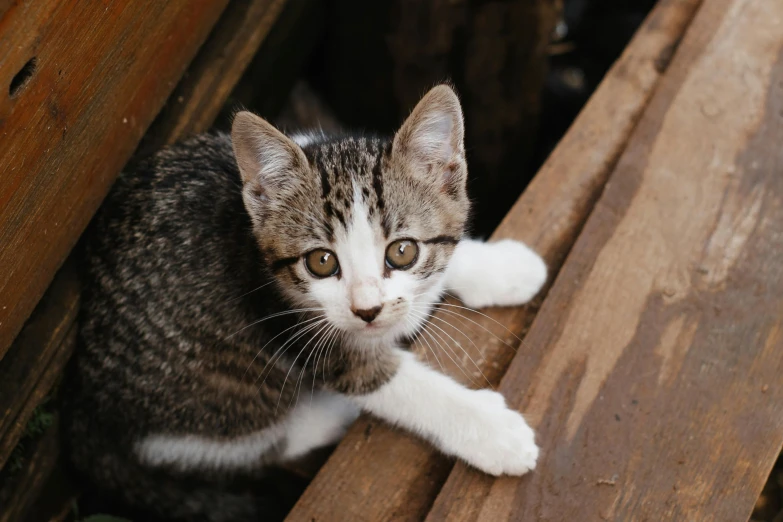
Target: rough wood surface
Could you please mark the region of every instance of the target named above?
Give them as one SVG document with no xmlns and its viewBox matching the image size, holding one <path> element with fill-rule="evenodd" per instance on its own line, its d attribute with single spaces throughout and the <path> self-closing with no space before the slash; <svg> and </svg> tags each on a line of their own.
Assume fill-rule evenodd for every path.
<svg viewBox="0 0 783 522">
<path fill-rule="evenodd" d="M 42 501 L 38 499 L 38 494 L 46 484 L 59 459 L 60 450 L 59 437 L 59 417 L 55 414 L 54 421 L 34 444 L 26 457 L 25 467 L 6 480 L 0 480 L 0 522 L 19 522 L 25 519 L 32 508 L 37 504 L 47 503 L 48 499 Z"/>
<path fill-rule="evenodd" d="M 73 348 L 72 338 L 65 335 L 73 327 L 78 307 L 79 289 L 74 268 L 78 261 L 74 260 L 58 272 L 52 284 L 6 355 L 0 363 L 0 469 L 7 458 L 35 406 L 48 391 L 54 378 L 59 374 Z M 265 31 L 262 25 L 269 22 L 269 14 L 260 7 L 267 6 L 272 11 L 279 10 L 278 2 L 259 0 L 249 3 L 240 1 L 230 5 L 218 22 L 209 40 L 214 44 L 221 43 L 236 51 L 229 57 L 217 52 L 213 46 L 205 46 L 199 53 L 175 92 L 180 105 L 187 107 L 199 106 L 206 112 L 190 110 L 164 111 L 158 119 L 147 143 L 163 144 L 181 138 L 188 133 L 206 130 L 212 121 L 204 117 L 205 112 L 215 116 L 249 61 L 248 46 L 258 47 L 259 42 L 239 42 L 246 36 L 256 37 L 256 32 L 248 32 L 252 26 L 256 31 Z M 191 88 L 206 84 L 216 87 L 215 93 L 207 102 L 201 89 Z M 218 82 L 213 75 L 216 70 L 221 72 Z M 227 35 L 234 35 L 235 40 L 227 39 Z M 208 66 L 214 60 L 215 67 Z"/>
<path fill-rule="evenodd" d="M 59 271 L 49 289 L 0 363 L 0 469 L 18 440 L 34 408 L 49 391 L 62 370 L 73 348 L 75 336 L 75 319 L 78 306 L 79 288 L 73 268 L 74 261 Z M 175 102 L 184 107 L 199 107 L 200 110 L 166 110 L 156 121 L 154 134 L 147 143 L 163 144 L 180 138 L 189 133 L 206 130 L 212 121 L 204 115 L 209 114 L 214 118 L 249 61 L 253 46 L 257 49 L 259 42 L 254 40 L 267 31 L 270 19 L 279 8 L 280 1 L 259 0 L 252 2 L 233 1 L 218 22 L 210 38 L 210 42 L 217 42 L 232 50 L 232 54 L 226 55 L 215 50 L 214 46 L 204 47 L 200 52 L 175 92 Z M 138 131 L 124 137 L 134 146 L 149 122 L 137 122 Z M 45 481 L 34 481 L 35 489 L 26 494 L 35 499 Z M 107 186 L 122 166 L 120 162 L 111 173 L 106 175 Z M 204 84 L 215 90 L 211 97 L 203 92 Z M 5 187 L 5 180 L 0 180 L 0 195 Z M 3 296 L 0 300 L 0 307 L 7 306 Z M 48 484 L 62 481 L 51 479 Z M 262 6 L 267 6 L 270 11 L 263 11 Z M 213 74 L 220 71 L 219 78 Z M 52 484 L 56 488 L 62 484 Z"/>
<path fill-rule="evenodd" d="M 52 385 L 60 374 L 73 349 L 75 334 L 74 322 L 78 307 L 79 287 L 71 263 L 64 266 L 7 354 L 0 362 L 0 469 L 2 469 L 23 432 L 33 410 L 50 391 Z"/>
<path fill-rule="evenodd" d="M 496 232 L 494 238 L 511 237 L 528 242 L 546 258 L 553 273 L 557 272 L 595 202 L 680 40 L 699 5 L 699 0 L 662 0 L 648 18 L 566 135 Z M 289 516 L 289 520 L 422 520 L 452 467 L 452 462 L 439 455 L 425 442 L 367 418 L 362 418 L 355 424 Z M 536 306 L 522 308 L 486 310 L 487 318 L 466 311 L 460 319 L 444 311 L 433 321 L 452 335 L 471 356 L 492 383 L 497 383 L 514 354 L 509 345 L 525 353 L 537 349 L 527 341 L 521 349 L 515 336 L 521 336 L 534 315 Z M 463 361 L 470 380 L 447 358 L 441 355 L 442 363 L 455 378 L 482 385 L 483 380 L 469 360 Z M 467 340 L 440 320 L 448 321 L 466 332 L 472 340 Z M 421 354 L 430 353 L 426 346 L 416 346 Z"/>
<path fill-rule="evenodd" d="M 63 1 L 12 2 L 0 19 L 0 121 L 0 209 L 0 357 L 4 355 L 116 177 L 226 5 L 228 0 L 103 2 Z M 27 81 L 13 79 L 33 57 L 35 64 Z"/>
<path fill-rule="evenodd" d="M 240 79 L 276 21 L 287 0 L 232 0 L 227 7 L 201 50 L 168 100 L 165 106 L 145 136 L 140 147 L 139 155 L 144 156 L 185 136 L 203 131 L 210 127 L 220 112 L 233 89 Z"/>
<path fill-rule="evenodd" d="M 618 520 L 747 520 L 783 442 L 783 176 L 783 3 L 748 0 L 705 0 L 655 95 L 525 340 L 532 350 L 517 355 L 502 382 L 501 391 L 534 425 L 543 449 L 537 470 L 526 477 L 494 480 L 458 464 L 435 502 L 428 520 Z"/>
</svg>

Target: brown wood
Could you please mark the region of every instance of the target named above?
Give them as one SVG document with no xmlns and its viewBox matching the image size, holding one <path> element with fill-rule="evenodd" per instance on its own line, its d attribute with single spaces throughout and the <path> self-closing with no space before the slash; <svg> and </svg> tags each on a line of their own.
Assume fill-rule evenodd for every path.
<svg viewBox="0 0 783 522">
<path fill-rule="evenodd" d="M 22 433 L 35 406 L 45 397 L 60 374 L 74 346 L 76 312 L 78 308 L 79 287 L 73 266 L 78 262 L 74 260 L 59 271 L 47 292 L 0 364 L 0 468 L 7 459 Z M 258 0 L 254 2 L 233 2 L 220 19 L 206 46 L 200 52 L 174 95 L 180 106 L 199 109 L 165 111 L 157 120 L 148 143 L 164 144 L 189 134 L 205 130 L 212 122 L 204 114 L 215 116 L 247 64 L 254 48 L 258 48 L 259 42 L 280 7 L 278 1 Z M 44 483 L 44 479 L 35 481 L 25 498 L 36 499 Z M 63 477 L 49 479 L 47 487 L 63 491 Z M 212 97 L 205 96 L 203 85 L 215 88 Z M 221 45 L 231 50 L 231 54 L 218 53 L 215 47 Z M 65 506 L 57 506 L 59 512 L 68 512 Z M 62 503 L 73 497 L 65 495 Z M 108 176 L 113 179 L 117 171 Z M 138 141 L 134 134 L 131 139 Z"/>
<path fill-rule="evenodd" d="M 54 382 L 59 376 L 73 349 L 75 337 L 75 319 L 78 307 L 79 287 L 71 264 L 66 264 L 7 354 L 0 362 L 0 469 L 2 469 L 21 436 L 34 409 L 49 393 Z"/>
<path fill-rule="evenodd" d="M 516 356 L 500 386 L 511 405 L 525 412 L 543 449 L 537 470 L 526 477 L 493 479 L 458 464 L 435 502 L 428 520 L 618 520 L 747 520 L 783 443 L 783 239 L 783 148 L 783 3 L 748 0 L 705 0 L 664 78 L 526 338 L 531 350 Z"/>
<path fill-rule="evenodd" d="M 103 2 L 65 1 L 14 2 L 0 18 L 0 217 L 0 358 L 6 352 L 104 196 L 113 179 L 125 163 L 224 8 L 228 0 Z M 12 97 L 9 93 L 14 76 L 34 57 L 36 66 Z"/>
<path fill-rule="evenodd" d="M 58 376 L 73 348 L 73 336 L 67 337 L 65 333 L 73 329 L 78 307 L 79 289 L 74 268 L 79 262 L 75 259 L 59 271 L 48 291 L 0 364 L 0 469 L 6 460 L 23 429 L 33 409 L 48 392 L 54 379 Z M 261 32 L 271 15 L 260 7 L 267 6 L 271 11 L 279 10 L 278 1 L 258 0 L 249 4 L 240 1 L 230 5 L 219 21 L 209 39 L 209 44 L 199 53 L 175 94 L 183 107 L 200 106 L 204 111 L 185 110 L 165 111 L 156 121 L 155 127 L 146 143 L 162 144 L 181 138 L 187 133 L 205 130 L 212 122 L 204 117 L 205 112 L 215 116 L 249 61 L 247 45 L 258 47 L 259 42 L 244 42 L 245 37 L 252 39 L 257 36 L 255 32 L 248 33 L 250 26 Z M 201 89 L 190 88 L 208 83 L 216 88 L 216 94 L 206 101 Z M 218 45 L 224 45 L 233 51 L 233 61 L 214 49 Z M 216 70 L 221 71 L 220 81 L 216 83 L 213 75 Z M 234 35 L 234 40 L 227 39 L 225 35 Z M 211 59 L 215 64 L 213 68 L 209 66 Z"/>
<path fill-rule="evenodd" d="M 568 132 L 493 236 L 497 238 L 511 237 L 528 242 L 547 259 L 552 274 L 557 272 L 599 195 L 610 172 L 623 150 L 631 133 L 667 66 L 675 48 L 699 5 L 699 0 L 662 0 L 650 15 Z M 426 443 L 371 419 L 362 418 L 355 424 L 289 516 L 289 520 L 422 520 L 452 467 L 452 462 L 439 455 Z M 515 336 L 521 337 L 534 316 L 536 305 L 522 308 L 485 310 L 487 318 L 467 312 L 462 320 L 448 313 L 438 313 L 436 317 L 451 322 L 470 335 L 471 343 L 438 320 L 433 321 L 457 339 L 493 384 L 497 383 L 514 354 L 509 345 L 526 354 L 537 348 L 528 342 L 521 348 Z M 481 386 L 483 379 L 467 359 L 464 368 L 470 379 L 441 354 L 441 361 L 455 378 Z M 426 345 L 415 347 L 422 354 L 429 352 Z M 430 353 L 431 364 L 437 364 Z"/>
<path fill-rule="evenodd" d="M 24 519 L 36 503 L 46 502 L 47 500 L 39 501 L 38 494 L 46 484 L 59 459 L 60 449 L 58 428 L 59 424 L 59 417 L 55 414 L 53 423 L 34 444 L 25 463 L 24 468 L 5 480 L 0 480 L 0 522 L 18 522 Z"/>
<path fill-rule="evenodd" d="M 233 0 L 229 4 L 199 53 L 193 61 L 161 112 L 143 139 L 139 154 L 143 156 L 153 152 L 186 136 L 202 132 L 210 127 L 220 112 L 233 89 L 240 79 L 278 18 L 287 0 Z"/>
</svg>

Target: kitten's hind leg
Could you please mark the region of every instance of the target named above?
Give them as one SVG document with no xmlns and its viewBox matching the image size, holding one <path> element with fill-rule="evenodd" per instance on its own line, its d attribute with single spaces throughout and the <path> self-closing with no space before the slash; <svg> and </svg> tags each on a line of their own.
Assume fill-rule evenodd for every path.
<svg viewBox="0 0 783 522">
<path fill-rule="evenodd" d="M 546 281 L 547 275 L 547 268 L 542 258 L 523 243 L 513 240 L 502 240 L 489 243 L 473 240 L 463 240 L 457 246 L 445 274 L 445 283 L 447 290 L 454 292 L 468 307 L 477 308 L 491 306 L 512 306 L 525 303 L 534 297 Z"/>
</svg>

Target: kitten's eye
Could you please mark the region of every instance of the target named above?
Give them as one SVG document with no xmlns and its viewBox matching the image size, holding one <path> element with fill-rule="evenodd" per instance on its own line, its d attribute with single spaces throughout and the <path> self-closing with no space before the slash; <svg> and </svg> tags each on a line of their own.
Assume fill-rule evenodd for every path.
<svg viewBox="0 0 783 522">
<path fill-rule="evenodd" d="M 305 264 L 309 272 L 314 276 L 320 278 L 324 278 L 336 275 L 339 270 L 339 264 L 336 255 L 331 251 L 324 249 L 316 249 L 305 255 Z"/>
<path fill-rule="evenodd" d="M 386 263 L 391 268 L 404 270 L 410 268 L 416 262 L 418 255 L 418 246 L 414 241 L 405 239 L 396 241 L 392 243 L 387 247 L 386 254 Z"/>
</svg>

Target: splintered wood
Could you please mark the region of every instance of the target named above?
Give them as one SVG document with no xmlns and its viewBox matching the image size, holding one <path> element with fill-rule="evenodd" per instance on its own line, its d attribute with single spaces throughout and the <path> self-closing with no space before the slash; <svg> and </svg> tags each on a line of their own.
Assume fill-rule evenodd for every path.
<svg viewBox="0 0 783 522">
<path fill-rule="evenodd" d="M 539 349 L 514 358 L 500 389 L 536 428 L 542 451 L 539 467 L 527 477 L 493 479 L 457 464 L 426 520 L 747 520 L 783 442 L 783 118 L 783 3 L 752 0 L 706 0 L 677 54 L 527 336 L 526 343 Z"/>
</svg>

